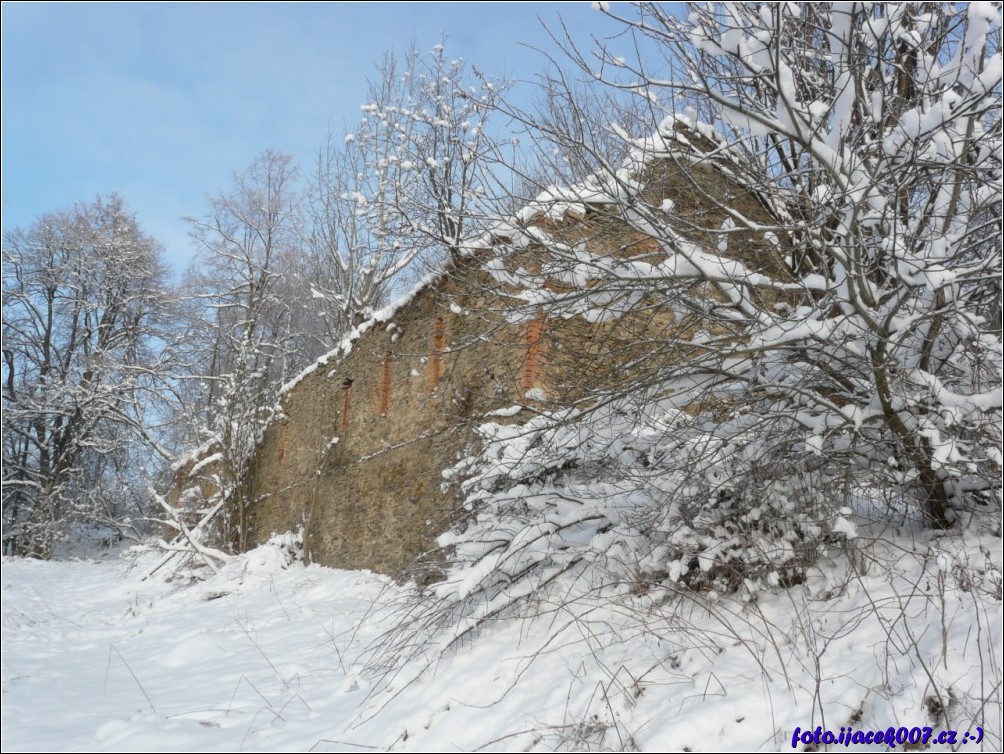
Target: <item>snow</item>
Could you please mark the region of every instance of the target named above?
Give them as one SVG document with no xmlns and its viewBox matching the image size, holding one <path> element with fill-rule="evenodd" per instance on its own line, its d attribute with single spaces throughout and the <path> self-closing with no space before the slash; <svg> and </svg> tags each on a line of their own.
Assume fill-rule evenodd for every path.
<svg viewBox="0 0 1004 754">
<path fill-rule="evenodd" d="M 521 413 L 525 408 L 521 405 L 514 405 L 508 408 L 494 410 L 486 413 L 485 417 L 499 417 L 506 418 L 515 416 Z"/>
<path fill-rule="evenodd" d="M 356 621 L 377 602 L 387 580 L 364 573 L 322 573 L 320 569 L 285 570 L 277 546 L 267 546 L 232 562 L 213 580 L 183 589 L 165 582 L 139 580 L 141 569 L 127 561 L 46 563 L 27 560 L 3 563 L 3 749 L 29 749 L 126 751 L 215 750 L 307 748 L 326 736 L 330 720 L 309 709 L 308 699 L 324 713 L 343 716 L 353 709 L 359 694 L 344 688 L 352 669 L 333 654 L 345 624 Z"/>
<path fill-rule="evenodd" d="M 191 584 L 141 578 L 150 554 L 98 561 L 47 562 L 8 559 L 3 562 L 2 744 L 4 750 L 99 751 L 192 751 L 529 750 L 636 747 L 648 751 L 790 750 L 793 730 L 850 726 L 861 730 L 930 725 L 986 733 L 982 744 L 967 750 L 993 750 L 1000 746 L 999 662 L 1002 631 L 1000 546 L 996 536 L 910 532 L 879 541 L 844 509 L 833 528 L 855 539 L 832 549 L 801 585 L 761 593 L 756 603 L 744 604 L 722 595 L 697 600 L 653 584 L 590 593 L 569 576 L 529 615 L 497 620 L 441 656 L 432 649 L 443 638 L 427 634 L 414 656 L 392 641 L 416 605 L 417 591 L 378 575 L 301 565 L 290 534 L 228 562 L 215 577 Z M 932 700 L 943 700 L 948 720 L 932 719 Z"/>
<path fill-rule="evenodd" d="M 853 522 L 846 517 L 842 515 L 836 518 L 831 529 L 836 533 L 840 533 L 844 535 L 849 539 L 854 539 L 857 535 L 857 529 Z"/>
<path fill-rule="evenodd" d="M 442 279 L 443 272 L 434 272 L 426 275 L 409 290 L 386 307 L 371 313 L 370 317 L 345 335 L 337 346 L 319 358 L 279 388 L 279 395 L 284 396 L 320 367 L 326 366 L 332 361 L 337 361 L 346 357 L 351 353 L 354 342 L 371 329 L 379 324 L 388 323 L 400 310 L 406 306 L 419 294 Z M 332 377 L 334 372 L 329 372 L 328 377 Z M 394 323 L 388 325 L 388 330 Z"/>
<path fill-rule="evenodd" d="M 194 465 L 188 475 L 190 477 L 196 477 L 205 468 L 223 459 L 223 454 L 218 452 L 203 458 Z"/>
<path fill-rule="evenodd" d="M 214 446 L 216 440 L 209 440 L 201 445 L 179 455 L 174 461 L 171 466 L 172 472 L 177 472 L 185 465 L 194 461 L 197 461 L 210 453 Z"/>
</svg>

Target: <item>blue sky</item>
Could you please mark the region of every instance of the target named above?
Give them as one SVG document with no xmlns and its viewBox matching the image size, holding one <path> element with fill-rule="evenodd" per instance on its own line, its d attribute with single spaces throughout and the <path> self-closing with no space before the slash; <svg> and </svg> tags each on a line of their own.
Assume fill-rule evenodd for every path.
<svg viewBox="0 0 1004 754">
<path fill-rule="evenodd" d="M 270 147 L 293 154 L 299 164 L 308 165 L 330 122 L 337 130 L 357 119 L 369 77 L 387 49 L 402 50 L 413 40 L 430 49 L 445 33 L 448 55 L 466 60 L 489 73 L 529 79 L 544 66 L 541 56 L 522 45 L 555 50 L 540 21 L 558 29 L 559 13 L 575 39 L 588 46 L 590 36 L 605 37 L 619 29 L 587 2 L 571 4 L 392 4 L 197 3 L 191 4 L 3 3 L 2 18 L 2 229 L 30 225 L 40 214 L 115 191 L 123 196 L 146 232 L 165 243 L 169 261 L 179 269 L 191 253 L 183 216 L 204 214 L 207 194 L 228 186 L 232 172 L 244 169 L 260 151 Z"/>
</svg>

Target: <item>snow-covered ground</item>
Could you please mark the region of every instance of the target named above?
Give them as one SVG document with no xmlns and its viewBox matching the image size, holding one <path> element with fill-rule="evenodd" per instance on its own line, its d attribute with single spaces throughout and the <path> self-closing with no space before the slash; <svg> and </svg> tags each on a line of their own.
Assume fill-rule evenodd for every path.
<svg viewBox="0 0 1004 754">
<path fill-rule="evenodd" d="M 883 544 L 853 539 L 853 549 L 832 552 L 804 585 L 759 595 L 757 602 L 695 601 L 635 588 L 600 599 L 556 589 L 534 615 L 507 619 L 442 657 L 417 649 L 409 663 L 392 665 L 392 675 L 376 675 L 380 660 L 408 648 L 393 645 L 393 628 L 415 595 L 381 576 L 289 563 L 281 548 L 270 544 L 230 561 L 217 576 L 190 585 L 142 576 L 154 561 L 150 554 L 94 561 L 3 561 L 2 744 L 4 751 L 284 750 L 288 751 L 628 749 L 702 751 L 791 749 L 795 728 L 863 731 L 897 727 L 958 731 L 958 744 L 934 749 L 999 750 L 1001 745 L 1001 540 L 992 536 L 887 535 Z M 883 744 L 852 744 L 848 750 L 890 750 Z"/>
</svg>

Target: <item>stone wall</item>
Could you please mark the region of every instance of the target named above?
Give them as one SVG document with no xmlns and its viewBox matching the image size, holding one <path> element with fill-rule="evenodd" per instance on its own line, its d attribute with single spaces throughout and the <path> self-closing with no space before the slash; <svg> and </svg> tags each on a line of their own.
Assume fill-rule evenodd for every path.
<svg viewBox="0 0 1004 754">
<path fill-rule="evenodd" d="M 522 404 L 524 411 L 504 420 L 521 422 L 541 408 L 570 405 L 587 397 L 587 391 L 617 386 L 626 368 L 660 369 L 657 358 L 686 358 L 658 345 L 686 341 L 687 334 L 707 324 L 676 314 L 656 302 L 642 299 L 635 314 L 600 325 L 575 318 L 548 317 L 528 309 L 514 318 L 513 292 L 484 272 L 483 262 L 495 252 L 489 244 L 482 254 L 455 263 L 395 311 L 364 326 L 347 351 L 321 361 L 281 398 L 282 416 L 267 429 L 245 488 L 253 500 L 251 541 L 262 542 L 273 533 L 304 527 L 305 547 L 311 561 L 342 568 L 365 568 L 389 574 L 435 569 L 435 537 L 448 527 L 458 505 L 441 474 L 476 442 L 475 428 L 489 412 Z M 727 202 L 755 221 L 770 225 L 770 216 L 753 195 L 709 168 L 668 159 L 651 168 L 645 200 L 658 207 L 666 197 L 673 202 L 682 233 L 696 241 L 717 243 L 709 234 L 728 216 L 720 205 Z M 540 229 L 569 243 L 583 242 L 593 254 L 623 254 L 641 259 L 658 258 L 661 252 L 658 242 L 634 230 L 600 205 L 581 215 L 531 221 Z M 777 242 L 749 235 L 738 240 L 734 253 L 771 275 L 784 274 Z M 505 265 L 539 266 L 547 253 L 537 245 L 506 255 Z"/>
<path fill-rule="evenodd" d="M 534 387 L 522 381 L 526 354 L 525 325 L 507 325 L 477 293 L 479 273 L 469 264 L 467 270 L 456 268 L 420 292 L 386 321 L 374 322 L 351 346 L 351 352 L 317 367 L 282 398 L 283 418 L 270 425 L 258 452 L 249 491 L 255 496 L 253 535 L 259 542 L 274 532 L 305 526 L 305 548 L 313 561 L 333 566 L 398 573 L 434 546 L 435 537 L 446 528 L 455 503 L 443 489 L 442 470 L 452 466 L 472 437 L 472 430 L 485 412 L 511 406 L 521 399 L 521 388 Z"/>
</svg>

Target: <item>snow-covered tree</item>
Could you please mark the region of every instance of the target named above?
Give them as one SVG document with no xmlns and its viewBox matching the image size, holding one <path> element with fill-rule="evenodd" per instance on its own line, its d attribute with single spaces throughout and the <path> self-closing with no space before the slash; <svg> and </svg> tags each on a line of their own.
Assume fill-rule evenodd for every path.
<svg viewBox="0 0 1004 754">
<path fill-rule="evenodd" d="M 214 467 L 219 495 L 230 500 L 223 527 L 225 540 L 238 551 L 246 549 L 249 500 L 242 499 L 240 486 L 262 432 L 270 419 L 280 384 L 317 354 L 302 342 L 306 337 L 300 330 L 306 293 L 298 287 L 300 210 L 296 184 L 298 172 L 290 156 L 267 149 L 242 173 L 235 175 L 232 190 L 212 196 L 207 217 L 192 221 L 192 234 L 202 251 L 188 277 L 193 290 L 191 331 L 186 337 L 194 372 L 204 389 L 192 420 L 209 434 L 201 440 L 221 458 Z"/>
<path fill-rule="evenodd" d="M 421 274 L 421 265 L 441 263 L 445 254 L 457 254 L 464 239 L 474 235 L 485 221 L 487 196 L 491 193 L 495 146 L 487 129 L 493 103 L 502 87 L 473 74 L 463 61 L 448 58 L 441 43 L 426 55 L 413 46 L 403 57 L 387 54 L 371 87 L 358 124 L 342 137 L 330 133 L 319 151 L 309 190 L 309 209 L 313 291 L 334 340 L 385 300 L 402 279 Z"/>
<path fill-rule="evenodd" d="M 170 308 L 158 243 L 144 234 L 120 198 L 114 196 L 41 217 L 31 228 L 5 234 L 3 248 L 3 553 L 50 557 L 75 523 L 100 520 L 125 524 L 124 518 L 140 514 L 143 500 L 142 465 L 136 466 L 137 448 L 160 452 L 150 421 L 167 383 L 163 361 L 167 319 Z"/>
<path fill-rule="evenodd" d="M 650 211 L 651 226 L 676 262 L 692 268 L 681 277 L 710 282 L 727 304 L 725 318 L 739 325 L 743 340 L 711 336 L 699 339 L 703 356 L 678 369 L 667 385 L 696 399 L 737 397 L 745 407 L 740 424 L 754 417 L 770 430 L 765 437 L 784 437 L 785 456 L 826 459 L 832 467 L 898 491 L 917 504 L 930 525 L 945 527 L 975 506 L 1000 499 L 1000 455 L 1001 91 L 1000 10 L 984 2 L 958 7 L 918 3 L 806 5 L 786 4 L 701 5 L 682 23 L 651 5 L 632 29 L 671 50 L 683 65 L 684 80 L 664 83 L 645 75 L 638 89 L 648 98 L 681 94 L 706 103 L 721 137 L 706 159 L 733 161 L 739 182 L 752 187 L 776 219 L 776 228 L 764 228 L 727 203 L 718 246 L 745 232 L 774 233 L 786 254 L 784 268 L 768 274 L 745 263 L 705 262 L 706 248 L 674 247 L 673 237 Z M 643 160 L 665 147 L 658 139 L 640 146 Z M 698 391 L 682 388 L 697 377 L 702 383 Z"/>
<path fill-rule="evenodd" d="M 578 371 L 578 405 L 542 415 L 523 427 L 485 426 L 483 451 L 454 470 L 472 517 L 443 539 L 460 563 L 439 592 L 462 614 L 458 637 L 570 572 L 591 575 L 575 582 L 583 590 L 613 584 L 672 582 L 715 593 L 797 582 L 822 548 L 853 530 L 851 512 L 912 517 L 919 525 L 944 529 L 999 510 L 1001 486 L 1001 13 L 995 5 L 728 3 L 695 6 L 684 20 L 648 3 L 623 23 L 640 57 L 620 56 L 615 43 L 580 64 L 598 81 L 642 97 L 654 116 L 649 137 L 633 140 L 613 122 L 595 125 L 621 134 L 631 153 L 626 165 L 591 150 L 596 142 L 525 114 L 529 125 L 597 171 L 579 186 L 547 189 L 519 220 L 532 223 L 531 238 L 493 264 L 495 277 L 517 304 L 561 322 L 574 316 L 624 334 L 647 316 L 642 339 L 622 350 L 627 366 L 612 379 L 600 369 Z M 648 69 L 653 50 L 665 53 L 665 64 Z M 608 240 L 589 241 L 590 227 Z M 554 223 L 571 215 L 584 222 Z"/>
</svg>

